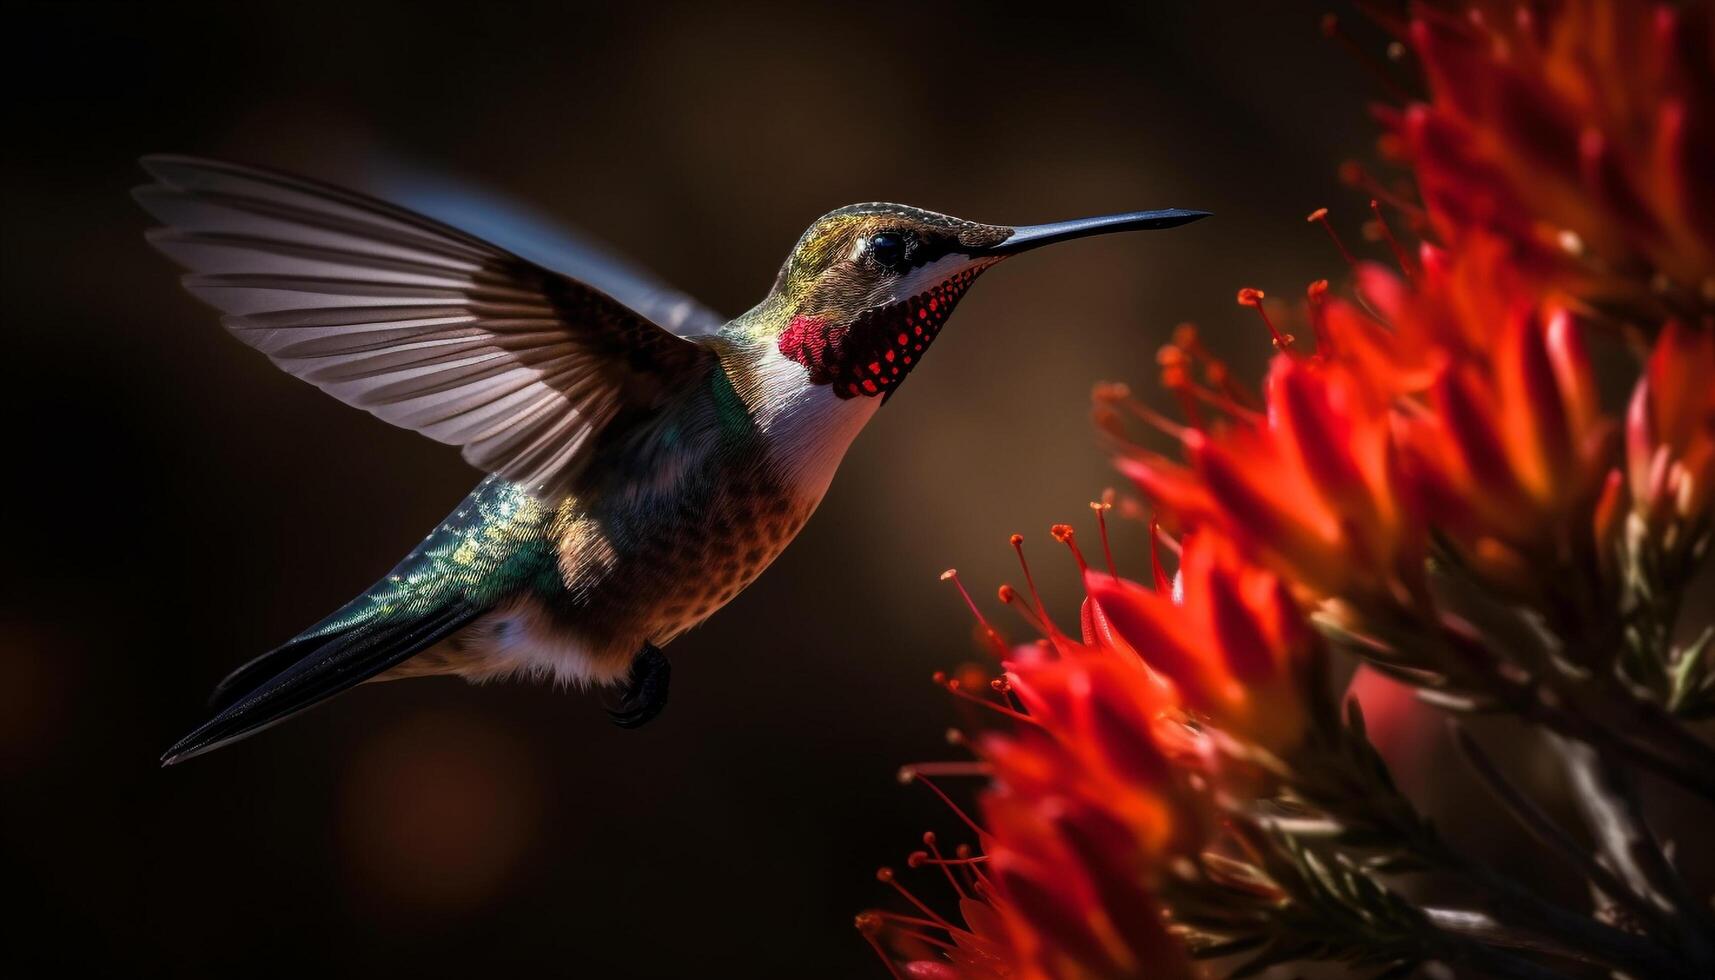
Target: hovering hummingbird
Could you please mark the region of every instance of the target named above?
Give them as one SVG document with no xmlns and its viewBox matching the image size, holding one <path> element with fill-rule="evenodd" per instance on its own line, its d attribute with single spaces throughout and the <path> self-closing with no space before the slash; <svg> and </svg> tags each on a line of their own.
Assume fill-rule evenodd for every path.
<svg viewBox="0 0 1715 980">
<path fill-rule="evenodd" d="M 153 181 L 134 195 L 162 224 L 148 240 L 185 268 L 185 288 L 224 313 L 224 326 L 286 371 L 377 417 L 461 448 L 464 458 L 488 474 L 449 517 L 377 584 L 320 622 L 229 675 L 212 694 L 209 718 L 164 753 L 168 765 L 250 735 L 364 681 L 451 673 L 475 681 L 518 675 L 622 688 L 614 722 L 632 728 L 653 719 L 667 700 L 669 665 L 660 648 L 728 603 L 770 564 L 809 520 L 853 438 L 920 361 L 977 275 L 1009 256 L 1051 243 L 1111 232 L 1175 227 L 1207 213 L 1170 208 L 1022 227 L 982 224 L 892 203 L 855 204 L 826 214 L 804 231 L 759 305 L 729 321 L 603 255 L 585 255 L 566 276 L 441 222 L 357 193 L 271 171 L 176 155 L 143 159 Z"/>
</svg>

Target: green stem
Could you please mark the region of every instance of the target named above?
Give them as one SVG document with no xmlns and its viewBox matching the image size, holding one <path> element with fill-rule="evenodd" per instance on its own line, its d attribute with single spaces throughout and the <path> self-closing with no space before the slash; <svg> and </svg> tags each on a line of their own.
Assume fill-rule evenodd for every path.
<svg viewBox="0 0 1715 980">
<path fill-rule="evenodd" d="M 1626 773 L 1583 743 L 1562 743 L 1562 755 L 1574 790 L 1573 797 L 1603 854 L 1627 891 L 1649 907 L 1651 920 L 1667 924 L 1688 960 L 1707 973 L 1715 973 L 1715 917 L 1692 896 L 1678 872 L 1673 868 L 1644 817 L 1638 800 Z"/>
<path fill-rule="evenodd" d="M 1451 862 L 1447 867 L 1490 895 L 1496 919 L 1526 931 L 1539 931 L 1572 948 L 1587 951 L 1589 956 L 1616 970 L 1644 977 L 1695 979 L 1703 975 L 1684 963 L 1657 944 L 1637 935 L 1614 928 L 1584 915 L 1574 913 L 1546 901 L 1516 882 L 1457 855 L 1448 854 Z"/>
<path fill-rule="evenodd" d="M 1489 914 L 1510 927 L 1549 937 L 1568 947 L 1588 951 L 1590 956 L 1617 970 L 1641 976 L 1691 979 L 1700 975 L 1659 944 L 1548 902 L 1517 882 L 1455 851 L 1395 785 L 1386 771 L 1385 763 L 1358 731 L 1348 731 L 1348 736 L 1358 741 L 1323 758 L 1298 767 L 1301 773 L 1350 774 L 1303 789 L 1314 795 L 1309 799 L 1346 826 L 1367 828 L 1383 839 L 1392 840 L 1424 867 L 1443 870 L 1463 878 L 1493 906 Z M 1359 763 L 1353 767 L 1353 752 Z"/>
<path fill-rule="evenodd" d="M 1443 636 L 1448 651 L 1484 691 L 1523 721 L 1599 747 L 1648 770 L 1706 801 L 1715 802 L 1715 750 L 1704 744 L 1653 703 L 1640 699 L 1611 679 L 1598 683 L 1593 677 L 1571 686 L 1556 667 L 1539 656 L 1530 656 L 1526 663 L 1514 664 L 1517 674 L 1507 674 L 1482 638 L 1463 625 L 1443 619 Z M 1593 688 L 1597 698 L 1588 696 Z"/>
</svg>

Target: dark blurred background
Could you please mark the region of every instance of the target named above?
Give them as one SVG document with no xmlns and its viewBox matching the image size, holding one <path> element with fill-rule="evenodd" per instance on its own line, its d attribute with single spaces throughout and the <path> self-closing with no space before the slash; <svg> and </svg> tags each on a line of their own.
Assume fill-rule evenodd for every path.
<svg viewBox="0 0 1715 980">
<path fill-rule="evenodd" d="M 1050 602 L 1071 616 L 1076 580 L 1045 528 L 1070 519 L 1094 540 L 1086 503 L 1114 480 L 1087 424 L 1090 382 L 1109 377 L 1152 389 L 1154 351 L 1176 322 L 1192 317 L 1243 368 L 1269 353 L 1258 324 L 1232 301 L 1241 284 L 1288 296 L 1339 266 L 1306 212 L 1328 203 L 1352 234 L 1364 201 L 1336 184 L 1337 161 L 1369 151 L 1368 84 L 1351 58 L 1317 34 L 1317 5 L 1230 2 L 1062 5 L 1069 17 L 1002 17 L 993 4 L 870 3 L 812 6 L 265 3 L 196 6 L 10 3 L 6 19 L 3 280 L 9 480 L 0 631 L 0 821 L 10 897 L 28 908 L 6 943 L 36 973 L 84 967 L 131 976 L 270 975 L 880 976 L 850 918 L 885 897 L 873 868 L 902 860 L 925 828 L 956 825 L 925 789 L 895 783 L 899 764 L 948 754 L 941 735 L 956 714 L 927 675 L 971 656 L 969 618 L 937 572 L 956 564 L 982 599 L 1015 571 L 1005 535 L 1027 531 Z M 597 697 L 517 684 L 476 689 L 441 679 L 369 687 L 254 739 L 164 772 L 156 755 L 195 721 L 213 682 L 367 586 L 454 505 L 477 478 L 452 451 L 337 404 L 228 338 L 141 237 L 148 222 L 128 198 L 139 153 L 207 153 L 365 187 L 385 160 L 478 182 L 586 230 L 726 313 L 758 300 L 795 236 L 815 215 L 851 201 L 895 200 L 1007 224 L 1163 205 L 1210 209 L 1218 218 L 1170 234 L 1121 236 L 1044 250 L 984 278 L 929 361 L 858 441 L 815 520 L 770 572 L 707 625 L 674 644 L 674 705 L 660 721 L 635 734 L 610 727 Z M 1118 526 L 1120 560 L 1141 569 L 1142 528 Z"/>
</svg>

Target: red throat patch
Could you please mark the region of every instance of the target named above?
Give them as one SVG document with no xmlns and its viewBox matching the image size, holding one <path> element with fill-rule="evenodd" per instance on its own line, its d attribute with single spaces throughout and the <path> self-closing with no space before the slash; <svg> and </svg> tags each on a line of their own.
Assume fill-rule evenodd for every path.
<svg viewBox="0 0 1715 980">
<path fill-rule="evenodd" d="M 941 329 L 956 304 L 982 269 L 970 268 L 921 295 L 884 307 L 865 311 L 848 325 L 806 315 L 795 316 L 780 336 L 779 349 L 783 355 L 805 366 L 814 385 L 829 384 L 840 398 L 882 396 L 898 385 L 917 363 Z"/>
</svg>

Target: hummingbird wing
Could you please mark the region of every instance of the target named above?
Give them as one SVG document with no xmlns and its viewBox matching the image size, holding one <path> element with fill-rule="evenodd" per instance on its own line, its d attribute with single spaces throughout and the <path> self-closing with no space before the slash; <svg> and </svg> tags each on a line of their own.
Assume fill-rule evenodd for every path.
<svg viewBox="0 0 1715 980">
<path fill-rule="evenodd" d="M 364 195 L 271 171 L 188 157 L 153 156 L 142 162 L 156 182 L 136 189 L 137 200 L 166 226 L 150 231 L 151 243 L 191 271 L 183 280 L 190 292 L 224 312 L 223 322 L 233 334 L 290 373 L 382 419 L 461 448 L 467 461 L 549 499 L 563 492 L 597 435 L 617 415 L 651 411 L 717 365 L 715 354 L 700 343 L 676 336 L 593 287 L 551 271 L 462 231 Z"/>
<path fill-rule="evenodd" d="M 729 319 L 662 281 L 603 244 L 501 194 L 446 177 L 393 164 L 382 165 L 380 176 L 369 182 L 370 189 L 390 201 L 470 233 L 537 264 L 593 286 L 672 333 L 686 337 L 713 334 Z"/>
</svg>

